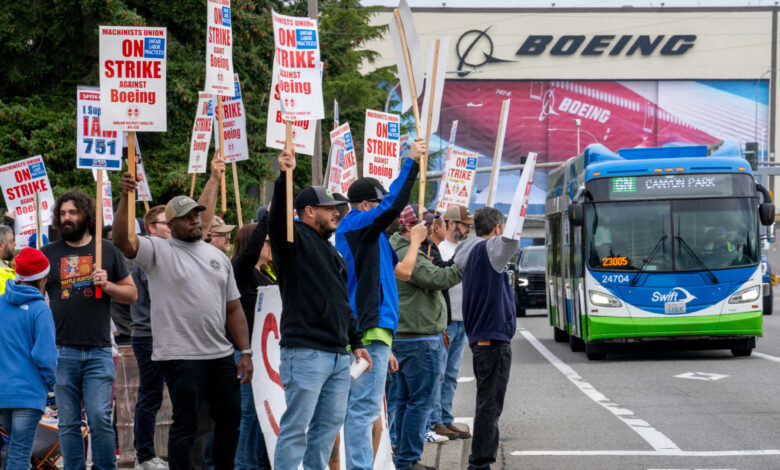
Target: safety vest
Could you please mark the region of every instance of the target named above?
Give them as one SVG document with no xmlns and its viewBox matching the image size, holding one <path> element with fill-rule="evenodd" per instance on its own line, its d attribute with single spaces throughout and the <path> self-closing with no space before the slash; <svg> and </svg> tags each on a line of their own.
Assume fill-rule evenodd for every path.
<svg viewBox="0 0 780 470">
<path fill-rule="evenodd" d="M 3 261 L 0 265 L 0 295 L 5 293 L 5 289 L 6 283 L 8 279 L 15 279 L 16 275 L 15 270 L 9 266 Z"/>
<path fill-rule="evenodd" d="M 734 244 L 733 245 L 730 241 L 726 241 L 726 248 L 728 253 L 730 253 L 734 252 L 736 248 Z M 712 241 L 705 245 L 705 250 L 710 252 L 714 251 L 715 247 L 715 243 L 716 242 Z"/>
</svg>

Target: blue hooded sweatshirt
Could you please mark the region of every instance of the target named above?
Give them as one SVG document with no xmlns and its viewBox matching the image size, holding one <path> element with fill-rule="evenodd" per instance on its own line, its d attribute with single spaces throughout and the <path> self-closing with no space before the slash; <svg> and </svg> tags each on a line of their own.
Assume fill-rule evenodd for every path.
<svg viewBox="0 0 780 470">
<path fill-rule="evenodd" d="M 44 411 L 47 393 L 51 391 L 56 379 L 56 369 L 58 354 L 55 341 L 55 329 L 52 313 L 40 291 L 33 286 L 18 284 L 13 280 L 7 280 L 5 293 L 0 298 L 0 368 L 1 385 L 0 390 L 0 408 L 29 408 Z"/>
</svg>

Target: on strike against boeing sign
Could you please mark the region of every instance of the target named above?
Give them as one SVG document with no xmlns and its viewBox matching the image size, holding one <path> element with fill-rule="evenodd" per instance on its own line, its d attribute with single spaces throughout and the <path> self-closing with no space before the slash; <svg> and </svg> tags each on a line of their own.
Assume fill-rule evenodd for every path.
<svg viewBox="0 0 780 470">
<path fill-rule="evenodd" d="M 100 26 L 100 54 L 101 126 L 104 130 L 165 132 L 167 128 L 166 99 L 166 28 Z"/>
<path fill-rule="evenodd" d="M 272 11 L 274 32 L 275 52 L 274 62 L 277 66 L 278 86 L 281 97 L 283 120 L 290 121 L 324 119 L 324 107 L 322 95 L 320 51 L 318 37 L 317 20 L 307 18 L 284 16 Z"/>
<path fill-rule="evenodd" d="M 16 237 L 28 236 L 36 232 L 35 208 L 35 192 L 39 193 L 41 209 L 41 225 L 51 225 L 53 218 L 52 209 L 55 202 L 44 163 L 41 155 L 0 166 L 0 183 L 8 210 L 15 214 Z"/>
<path fill-rule="evenodd" d="M 207 24 L 206 77 L 204 91 L 217 95 L 228 96 L 233 96 L 233 81 L 232 46 L 231 13 L 230 0 L 207 0 Z"/>
</svg>

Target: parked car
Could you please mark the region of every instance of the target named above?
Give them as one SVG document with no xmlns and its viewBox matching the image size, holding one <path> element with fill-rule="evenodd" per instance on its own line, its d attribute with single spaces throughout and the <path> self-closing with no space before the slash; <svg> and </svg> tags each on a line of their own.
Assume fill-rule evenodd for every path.
<svg viewBox="0 0 780 470">
<path fill-rule="evenodd" d="M 537 308 L 542 309 L 546 308 L 545 268 L 546 264 L 546 246 L 531 246 L 522 248 L 519 252 L 516 263 L 509 268 L 514 272 L 512 277 L 514 286 L 516 310 L 516 316 L 526 316 L 526 310 L 530 308 Z"/>
<path fill-rule="evenodd" d="M 762 254 L 761 259 L 762 288 L 763 298 L 763 315 L 771 315 L 773 307 L 773 287 L 776 283 L 776 276 L 772 272 L 766 256 Z"/>
</svg>

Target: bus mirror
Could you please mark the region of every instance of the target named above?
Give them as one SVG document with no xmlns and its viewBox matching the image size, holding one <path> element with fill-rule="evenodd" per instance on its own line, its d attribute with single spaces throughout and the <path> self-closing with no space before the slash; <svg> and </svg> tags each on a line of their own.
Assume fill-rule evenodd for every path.
<svg viewBox="0 0 780 470">
<path fill-rule="evenodd" d="M 763 225 L 768 226 L 774 223 L 775 215 L 775 207 L 773 203 L 769 202 L 765 202 L 759 205 L 759 215 L 760 221 Z"/>
<path fill-rule="evenodd" d="M 571 203 L 568 208 L 568 215 L 571 226 L 580 226 L 583 224 L 584 216 L 584 209 L 583 204 L 579 203 Z"/>
</svg>

